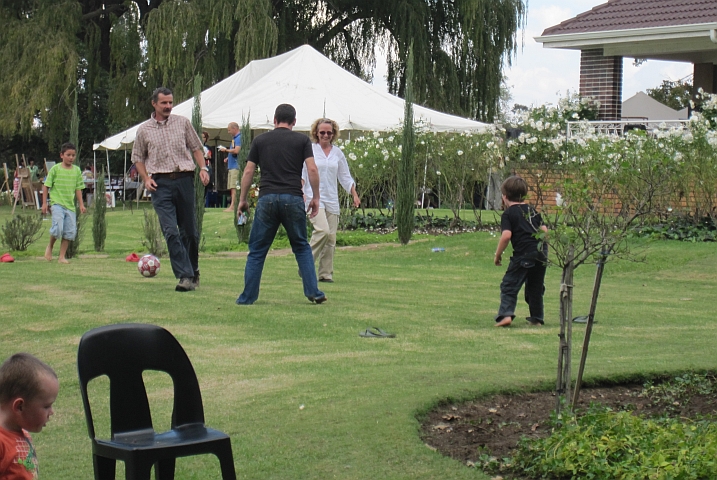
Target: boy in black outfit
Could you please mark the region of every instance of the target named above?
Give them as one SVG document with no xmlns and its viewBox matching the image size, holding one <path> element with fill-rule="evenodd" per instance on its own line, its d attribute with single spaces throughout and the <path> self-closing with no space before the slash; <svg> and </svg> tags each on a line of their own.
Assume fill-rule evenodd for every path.
<svg viewBox="0 0 717 480">
<path fill-rule="evenodd" d="M 501 301 L 498 314 L 495 318 L 497 328 L 510 326 L 515 316 L 518 292 L 525 283 L 525 299 L 529 306 L 530 316 L 525 319 L 533 326 L 544 325 L 543 298 L 547 256 L 547 244 L 538 240 L 535 234 L 541 231 L 547 233 L 547 228 L 542 222 L 542 217 L 535 209 L 524 202 L 528 192 L 527 182 L 519 176 L 511 176 L 502 183 L 501 187 L 504 210 L 501 219 L 501 235 L 495 255 L 494 262 L 496 266 L 502 266 L 502 255 L 510 242 L 513 246 L 513 254 L 501 285 Z"/>
</svg>

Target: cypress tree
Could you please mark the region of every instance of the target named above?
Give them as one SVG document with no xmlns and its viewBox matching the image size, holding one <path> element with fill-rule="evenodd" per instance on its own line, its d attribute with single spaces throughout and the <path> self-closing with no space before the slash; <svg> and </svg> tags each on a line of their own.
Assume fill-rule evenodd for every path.
<svg viewBox="0 0 717 480">
<path fill-rule="evenodd" d="M 196 230 L 201 246 L 203 242 L 202 240 L 203 220 L 205 209 L 204 197 L 205 195 L 205 189 L 200 176 L 201 168 L 195 167 L 194 183 L 195 191 L 195 210 Z M 192 115 L 192 123 L 195 130 L 200 138 L 202 137 L 202 123 L 201 100 L 201 87 L 202 75 L 195 75 L 194 80 L 194 99 Z"/>
<path fill-rule="evenodd" d="M 397 194 L 395 216 L 399 239 L 403 245 L 408 243 L 412 235 L 414 224 L 414 206 L 416 195 L 414 158 L 415 136 L 413 118 L 413 47 L 410 46 L 406 72 L 405 109 L 403 133 L 403 143 L 397 181 Z"/>
<path fill-rule="evenodd" d="M 92 229 L 95 251 L 100 252 L 104 250 L 106 235 L 106 220 L 105 216 L 107 207 L 104 193 L 105 191 L 105 173 L 104 168 L 96 181 L 95 190 L 95 196 L 93 206 L 93 224 Z"/>
</svg>

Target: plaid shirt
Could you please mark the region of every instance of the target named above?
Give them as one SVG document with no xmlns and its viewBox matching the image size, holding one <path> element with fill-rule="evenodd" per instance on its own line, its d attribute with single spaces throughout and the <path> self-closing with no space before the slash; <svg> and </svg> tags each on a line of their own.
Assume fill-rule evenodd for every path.
<svg viewBox="0 0 717 480">
<path fill-rule="evenodd" d="M 153 112 L 151 118 L 140 126 L 137 132 L 132 152 L 132 163 L 144 163 L 148 174 L 177 172 L 182 171 L 194 171 L 196 165 L 191 152 L 203 150 L 203 146 L 190 121 L 184 117 L 176 115 L 170 115 L 164 122 L 157 121 Z"/>
</svg>

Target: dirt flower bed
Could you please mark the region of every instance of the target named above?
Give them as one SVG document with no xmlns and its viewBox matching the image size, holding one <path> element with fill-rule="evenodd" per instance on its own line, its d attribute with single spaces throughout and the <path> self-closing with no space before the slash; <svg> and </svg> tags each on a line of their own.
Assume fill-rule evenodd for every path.
<svg viewBox="0 0 717 480">
<path fill-rule="evenodd" d="M 550 416 L 556 406 L 556 398 L 553 392 L 537 392 L 511 395 L 502 394 L 460 404 L 443 405 L 428 414 L 422 423 L 421 437 L 427 446 L 470 467 L 474 467 L 481 455 L 486 454 L 500 459 L 510 457 L 521 437 L 544 438 L 550 435 Z M 698 418 L 708 416 L 717 416 L 717 398 L 714 393 L 685 392 L 681 395 L 662 394 L 659 398 L 646 392 L 642 384 L 629 384 L 606 387 L 582 389 L 577 410 L 578 415 L 592 403 L 598 403 L 617 411 L 627 410 L 648 417 L 669 415 L 674 418 Z M 509 474 L 501 474 L 505 480 L 526 478 Z"/>
</svg>

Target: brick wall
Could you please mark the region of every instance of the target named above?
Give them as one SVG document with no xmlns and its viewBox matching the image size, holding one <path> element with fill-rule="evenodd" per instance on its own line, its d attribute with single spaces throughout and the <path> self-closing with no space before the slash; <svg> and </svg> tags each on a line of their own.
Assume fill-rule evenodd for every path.
<svg viewBox="0 0 717 480">
<path fill-rule="evenodd" d="M 620 120 L 622 114 L 621 110 L 622 102 L 623 58 L 619 56 L 603 57 L 603 49 L 590 49 L 581 51 L 580 80 L 580 86 L 579 93 L 583 96 L 588 96 L 600 101 L 599 120 Z"/>
<path fill-rule="evenodd" d="M 529 187 L 527 203 L 535 206 L 540 212 L 553 213 L 559 191 L 558 185 L 564 180 L 565 175 L 558 169 L 536 166 L 536 168 L 523 168 L 513 169 L 511 174 L 518 175 L 525 179 Z M 658 213 L 665 214 L 667 206 L 671 207 L 677 212 L 695 214 L 695 210 L 702 204 L 702 208 L 711 205 L 717 205 L 717 195 L 710 201 L 706 198 L 697 198 L 693 190 L 688 192 L 676 192 L 669 198 L 655 199 L 655 202 L 663 202 L 663 208 L 658 208 Z M 612 204 L 612 208 L 602 213 L 620 214 L 622 205 L 616 195 L 607 192 L 604 198 L 605 202 L 603 206 Z M 699 215 L 704 215 L 709 212 L 701 211 Z"/>
</svg>

